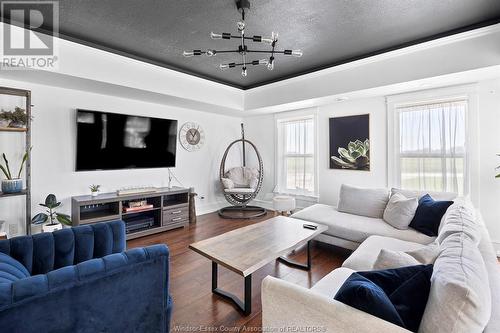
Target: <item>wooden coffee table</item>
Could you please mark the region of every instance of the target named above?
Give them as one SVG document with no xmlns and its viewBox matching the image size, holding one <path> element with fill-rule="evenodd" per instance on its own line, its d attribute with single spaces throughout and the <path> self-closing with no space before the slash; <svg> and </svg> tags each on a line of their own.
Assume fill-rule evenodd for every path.
<svg viewBox="0 0 500 333">
<path fill-rule="evenodd" d="M 327 230 L 326 226 L 282 216 L 278 216 L 262 222 L 241 228 L 204 240 L 191 244 L 189 248 L 208 258 L 212 261 L 212 292 L 231 301 L 246 315 L 251 314 L 251 276 L 256 270 L 277 259 L 294 267 L 309 270 L 311 266 L 310 241 L 319 234 Z M 244 277 L 244 301 L 234 295 L 218 288 L 218 264 Z M 302 264 L 291 261 L 283 257 L 296 248 L 307 243 L 307 264 Z M 304 228 L 304 223 L 317 226 L 316 230 Z"/>
</svg>

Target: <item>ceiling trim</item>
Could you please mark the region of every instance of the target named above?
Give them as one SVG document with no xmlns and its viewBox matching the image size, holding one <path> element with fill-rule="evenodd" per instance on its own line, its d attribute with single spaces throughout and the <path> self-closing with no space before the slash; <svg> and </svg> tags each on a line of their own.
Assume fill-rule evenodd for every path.
<svg viewBox="0 0 500 333">
<path fill-rule="evenodd" d="M 428 41 L 382 53 L 372 56 L 350 61 L 326 68 L 301 75 L 300 79 L 312 78 L 327 74 L 355 68 L 364 65 L 420 51 L 454 43 L 484 36 L 494 33 L 500 32 L 500 22 L 454 34 L 443 37 L 434 39 Z M 260 89 L 270 88 L 274 86 L 286 85 L 296 77 L 292 77 L 287 79 L 278 80 L 269 84 L 255 87 L 251 91 L 256 91 Z"/>
<path fill-rule="evenodd" d="M 372 62 L 374 57 L 384 54 L 408 48 L 417 46 L 421 44 L 437 41 L 434 45 L 426 46 L 429 47 L 441 45 L 446 43 L 471 38 L 489 33 L 500 28 L 497 26 L 500 22 L 500 17 L 496 19 L 485 21 L 480 23 L 449 31 L 395 46 L 390 48 L 383 49 L 356 57 L 349 58 L 338 62 L 318 67 L 302 72 L 277 79 L 270 80 L 243 88 L 244 90 L 248 90 L 269 85 L 275 83 L 314 73 L 321 71 L 367 59 L 371 59 L 367 62 Z M 454 35 L 460 35 L 456 38 L 453 38 Z M 469 32 L 472 34 L 465 34 Z"/>
<path fill-rule="evenodd" d="M 108 45 L 103 44 L 99 44 L 67 34 L 59 33 L 56 37 L 69 41 L 129 58 L 161 67 L 221 84 L 243 90 L 248 90 L 268 85 L 331 68 L 390 52 L 424 43 L 477 29 L 493 26 L 500 23 L 500 17 L 495 19 L 485 21 L 475 24 L 437 34 L 424 38 L 419 39 L 409 42 L 400 44 L 396 46 L 382 49 L 358 56 L 345 59 L 344 60 L 317 67 L 304 71 L 279 78 L 270 80 L 244 87 L 240 85 L 234 84 L 218 79 L 173 66 L 167 63 L 147 58 L 132 52 L 121 49 L 114 48 Z M 28 28 L 22 23 L 4 18 L 0 16 L 0 22 L 24 28 Z"/>
</svg>

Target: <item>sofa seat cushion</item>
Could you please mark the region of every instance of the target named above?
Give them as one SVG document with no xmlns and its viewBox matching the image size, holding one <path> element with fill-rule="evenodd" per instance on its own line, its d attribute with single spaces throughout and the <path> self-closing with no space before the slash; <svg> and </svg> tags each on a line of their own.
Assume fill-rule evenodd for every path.
<svg viewBox="0 0 500 333">
<path fill-rule="evenodd" d="M 402 240 L 425 244 L 431 243 L 436 238 L 427 236 L 412 229 L 400 230 L 393 227 L 381 219 L 362 216 L 339 212 L 336 207 L 322 204 L 317 204 L 299 211 L 290 217 L 308 221 L 329 226 L 325 234 L 355 242 L 360 243 L 366 240 L 369 236 L 374 235 L 397 238 Z"/>
<path fill-rule="evenodd" d="M 16 281 L 30 276 L 30 274 L 26 268 L 18 261 L 11 257 L 5 254 L 0 252 L 0 283 L 7 283 Z"/>
<path fill-rule="evenodd" d="M 405 241 L 389 237 L 375 236 L 370 236 L 345 260 L 342 266 L 357 271 L 369 270 L 373 269 L 373 266 L 377 259 L 381 249 L 385 249 L 395 251 L 410 251 L 422 248 L 424 245 L 418 243 Z"/>
<path fill-rule="evenodd" d="M 356 271 L 349 268 L 341 267 L 334 270 L 325 276 L 313 286 L 310 290 L 316 293 L 330 298 L 337 293 L 340 288 L 350 275 Z"/>
</svg>

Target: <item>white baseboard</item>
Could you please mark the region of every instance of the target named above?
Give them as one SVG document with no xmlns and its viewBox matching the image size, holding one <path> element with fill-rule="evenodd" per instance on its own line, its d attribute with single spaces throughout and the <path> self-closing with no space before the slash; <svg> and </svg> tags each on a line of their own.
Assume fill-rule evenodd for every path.
<svg viewBox="0 0 500 333">
<path fill-rule="evenodd" d="M 225 201 L 217 201 L 215 202 L 207 203 L 203 204 L 197 203 L 196 208 L 196 214 L 197 216 L 206 214 L 218 211 L 220 209 L 230 204 Z"/>
</svg>

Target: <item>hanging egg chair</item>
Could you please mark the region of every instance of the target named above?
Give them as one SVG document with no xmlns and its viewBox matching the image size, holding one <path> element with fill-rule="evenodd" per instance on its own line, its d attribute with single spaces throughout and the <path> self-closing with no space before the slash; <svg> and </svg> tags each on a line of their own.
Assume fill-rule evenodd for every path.
<svg viewBox="0 0 500 333">
<path fill-rule="evenodd" d="M 254 144 L 245 138 L 243 123 L 241 127 L 242 138 L 236 140 L 229 144 L 224 153 L 220 167 L 220 179 L 222 186 L 224 195 L 226 199 L 232 206 L 225 207 L 217 211 L 220 217 L 230 219 L 250 219 L 266 215 L 267 211 L 261 207 L 248 205 L 257 195 L 262 187 L 263 179 L 263 163 L 259 152 Z M 233 147 L 240 142 L 242 145 L 242 166 L 234 167 L 226 170 L 226 162 L 228 154 Z M 258 165 L 255 167 L 250 167 L 246 165 L 246 146 L 248 145 L 253 149 L 257 158 Z"/>
</svg>

